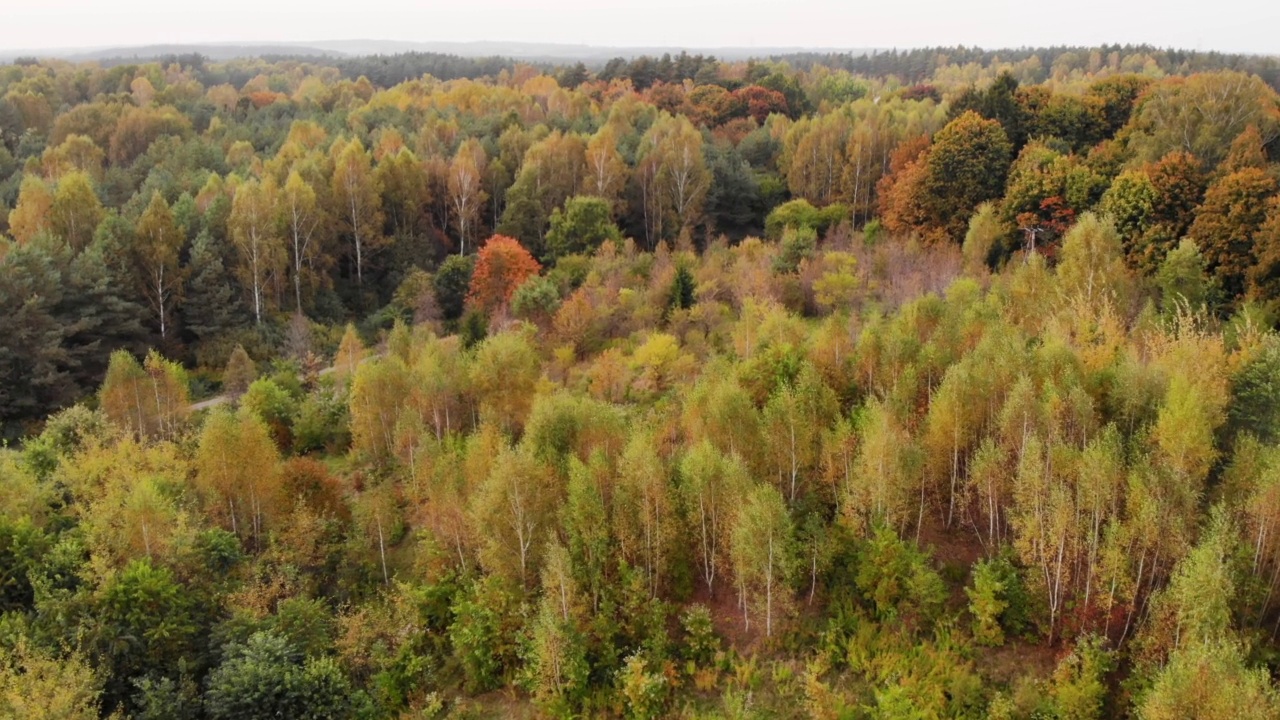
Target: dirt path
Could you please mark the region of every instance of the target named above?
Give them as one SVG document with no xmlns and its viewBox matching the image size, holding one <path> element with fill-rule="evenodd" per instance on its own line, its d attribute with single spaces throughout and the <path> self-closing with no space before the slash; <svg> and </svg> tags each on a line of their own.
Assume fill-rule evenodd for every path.
<svg viewBox="0 0 1280 720">
<path fill-rule="evenodd" d="M 217 396 L 208 399 L 191 405 L 190 410 L 194 412 L 211 408 L 225 403 L 229 401 L 229 396 L 224 394 Z"/>
<path fill-rule="evenodd" d="M 228 394 L 222 394 L 207 399 L 191 405 L 189 409 L 193 412 L 204 410 L 211 408 L 230 402 L 231 398 Z M 381 357 L 385 351 L 380 351 L 369 354 L 359 360 L 360 364 L 375 357 Z M 321 376 L 328 375 L 336 370 L 336 366 L 329 366 L 320 370 L 317 375 Z"/>
</svg>

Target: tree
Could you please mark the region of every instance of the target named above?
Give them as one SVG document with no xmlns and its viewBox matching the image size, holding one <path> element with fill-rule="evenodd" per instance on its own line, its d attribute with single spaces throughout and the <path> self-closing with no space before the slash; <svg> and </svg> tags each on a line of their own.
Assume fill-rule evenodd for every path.
<svg viewBox="0 0 1280 720">
<path fill-rule="evenodd" d="M 585 150 L 586 177 L 583 188 L 592 196 L 604 199 L 612 209 L 627 181 L 627 167 L 617 148 L 618 140 L 614 126 L 605 123 L 588 141 Z"/>
<path fill-rule="evenodd" d="M 349 237 L 354 253 L 357 283 L 363 286 L 363 270 L 365 266 L 365 251 L 377 246 L 380 239 L 379 233 L 383 223 L 381 199 L 371 167 L 371 158 L 359 140 L 353 140 L 348 143 L 336 142 L 331 151 L 334 156 L 334 168 L 332 178 L 332 196 L 336 207 L 341 209 L 339 213 L 341 231 Z"/>
<path fill-rule="evenodd" d="M 119 703 L 134 692 L 133 681 L 149 674 L 165 675 L 195 651 L 199 629 L 196 622 L 194 598 L 188 593 L 169 568 L 142 559 L 132 561 L 121 571 L 108 577 L 97 590 L 94 604 L 89 611 L 94 619 L 94 631 L 91 638 L 97 653 L 110 663 L 111 673 L 106 685 L 108 703 Z"/>
<path fill-rule="evenodd" d="M 530 321 L 542 327 L 546 327 L 560 304 L 559 290 L 552 280 L 544 276 L 532 276 L 518 287 L 512 296 L 511 309 L 516 317 Z"/>
<path fill-rule="evenodd" d="M 677 266 L 668 295 L 666 310 L 668 314 L 674 310 L 686 310 L 692 308 L 695 302 L 696 282 L 691 271 L 686 264 L 682 263 Z"/>
<path fill-rule="evenodd" d="M 1173 653 L 1168 664 L 1158 672 L 1149 690 L 1138 699 L 1138 715 L 1145 720 L 1173 720 L 1177 718 L 1195 717 L 1207 720 L 1262 720 L 1280 714 L 1280 701 L 1266 669 L 1247 667 L 1242 649 L 1235 643 L 1193 644 Z"/>
<path fill-rule="evenodd" d="M 938 573 L 930 566 L 928 556 L 915 546 L 902 539 L 891 529 L 883 525 L 878 525 L 862 548 L 855 583 L 862 596 L 874 606 L 876 615 L 880 620 L 905 623 L 908 628 L 925 629 L 936 619 L 947 597 L 946 587 Z"/>
<path fill-rule="evenodd" d="M 281 635 L 269 632 L 255 632 L 243 644 L 233 643 L 225 648 L 223 661 L 210 673 L 205 698 L 205 710 L 213 720 L 263 720 L 281 717 L 338 720 L 357 716 L 353 690 L 345 675 L 333 659 L 326 657 L 305 657 Z"/>
<path fill-rule="evenodd" d="M 165 483 L 153 477 L 144 477 L 130 481 L 113 478 L 104 483 L 97 496 L 87 500 L 82 526 L 89 544 L 95 554 L 105 559 L 109 558 L 122 566 L 130 559 L 143 557 L 153 561 L 169 558 L 176 540 L 180 541 L 182 528 L 181 517 L 176 505 L 166 494 Z M 119 463 L 138 475 L 148 474 L 156 460 L 134 459 L 133 454 L 142 455 L 136 444 L 128 443 L 120 445 L 115 453 Z M 165 458 L 171 466 L 178 464 L 170 458 Z"/>
<path fill-rule="evenodd" d="M 182 296 L 185 273 L 179 263 L 180 255 L 185 239 L 175 221 L 169 206 L 157 190 L 136 225 L 134 242 L 130 250 L 130 259 L 140 294 L 145 298 L 157 323 L 161 339 L 168 339 L 173 328 L 173 312 Z"/>
<path fill-rule="evenodd" d="M 1128 296 L 1130 281 L 1124 263 L 1120 239 L 1113 224 L 1091 213 L 1085 213 L 1067 234 L 1064 240 L 1057 276 L 1062 292 L 1069 296 L 1078 296 L 1091 307 L 1097 308 L 1106 303 L 1123 306 Z"/>
<path fill-rule="evenodd" d="M 246 408 L 234 413 L 224 409 L 215 409 L 206 420 L 201 431 L 195 457 L 196 484 L 205 498 L 210 512 L 226 518 L 226 526 L 235 534 L 253 538 L 256 543 L 261 542 L 283 504 L 279 471 L 279 453 L 264 422 Z"/>
<path fill-rule="evenodd" d="M 376 182 L 383 194 L 383 203 L 392 232 L 398 237 L 418 239 L 422 236 L 427 217 L 426 210 L 433 200 L 429 194 L 427 169 L 411 149 L 401 147 L 381 157 L 375 170 Z"/>
<path fill-rule="evenodd" d="M 1001 206 L 1005 221 L 1027 232 L 1034 232 L 1046 242 L 1061 236 L 1072 223 L 1076 216 L 1095 203 L 1105 187 L 1105 180 L 1097 176 L 1077 156 L 1061 154 L 1041 141 L 1033 141 L 1025 145 L 1010 169 L 1007 185 Z"/>
<path fill-rule="evenodd" d="M 509 431 L 515 431 L 522 427 L 531 407 L 536 384 L 541 372 L 537 354 L 526 334 L 508 331 L 486 338 L 476 349 L 469 376 L 471 389 L 479 405 L 481 419 Z"/>
<path fill-rule="evenodd" d="M 541 266 L 517 240 L 506 236 L 496 235 L 486 241 L 477 256 L 475 268 L 470 280 L 467 301 L 482 311 L 490 314 L 505 311 L 513 293 L 524 281 L 540 272 Z"/>
<path fill-rule="evenodd" d="M 1142 245 L 1138 242 L 1155 222 L 1155 210 L 1159 195 L 1155 185 L 1145 172 L 1129 170 L 1118 176 L 1102 196 L 1098 211 L 1113 222 L 1126 246 L 1126 254 L 1132 266 L 1147 269 L 1154 262 L 1158 262 L 1158 258 L 1152 257 L 1154 249 Z"/>
<path fill-rule="evenodd" d="M 1004 632 L 999 622 L 1000 616 L 1009 605 L 1004 598 L 1005 586 L 1002 580 L 1000 571 L 995 561 L 984 560 L 975 564 L 973 571 L 973 588 L 966 587 L 965 592 L 969 599 L 969 610 L 974 619 L 973 632 L 975 641 L 982 645 L 997 646 L 1004 644 Z"/>
<path fill-rule="evenodd" d="M 28 242 L 41 232 L 50 228 L 50 217 L 54 196 L 47 184 L 35 174 L 24 176 L 21 183 L 17 203 L 8 216 L 9 231 L 20 244 Z"/>
<path fill-rule="evenodd" d="M 1237 529 L 1222 507 L 1211 509 L 1209 524 L 1199 543 L 1178 564 L 1156 609 L 1160 616 L 1149 625 L 1151 643 L 1170 650 L 1167 664 L 1159 670 L 1149 690 L 1138 700 L 1142 718 L 1160 719 L 1180 717 L 1226 718 L 1231 717 L 1271 717 L 1280 711 L 1280 700 L 1265 669 L 1252 670 L 1247 667 L 1232 623 L 1237 587 L 1234 576 L 1233 559 L 1238 541 Z M 1160 630 L 1172 628 L 1173 638 L 1159 636 Z M 1193 676 L 1211 684 L 1205 686 Z"/>
<path fill-rule="evenodd" d="M 972 113 L 966 113 L 952 121 L 935 135 L 924 162 L 926 203 L 936 224 L 948 228 L 950 236 L 958 240 L 962 236 L 967 219 L 981 202 L 998 198 L 1002 192 L 1011 157 L 1011 145 L 999 123 L 982 120 Z"/>
<path fill-rule="evenodd" d="M 483 692 L 497 687 L 504 674 L 519 659 L 516 654 L 518 637 L 521 629 L 519 613 L 521 608 L 516 590 L 510 583 L 498 576 L 486 576 L 471 583 L 458 592 L 450 608 L 453 619 L 448 630 L 450 644 L 453 648 L 454 659 L 462 666 L 465 690 L 472 693 Z"/>
<path fill-rule="evenodd" d="M 962 477 L 973 445 L 977 442 L 979 430 L 984 419 L 981 414 L 983 408 L 982 397 L 985 389 L 982 376 L 969 362 L 961 361 L 948 368 L 939 385 L 933 393 L 925 420 L 923 443 L 929 461 L 927 465 L 935 482 L 947 485 L 947 512 L 945 518 L 948 527 L 952 525 L 958 504 L 964 506 L 960 495 L 963 490 Z"/>
<path fill-rule="evenodd" d="M 1090 635 L 1079 640 L 1070 654 L 1061 660 L 1053 675 L 1053 703 L 1059 718 L 1100 718 L 1108 691 L 1106 676 L 1115 666 L 1114 654 L 1105 648 L 1106 639 Z"/>
<path fill-rule="evenodd" d="M 67 325 L 59 315 L 57 306 L 64 288 L 54 253 L 44 247 L 47 243 L 38 242 L 14 249 L 0 257 L 0 334 L 0 372 L 6 380 L 0 384 L 0 415 L 6 423 L 36 419 L 50 409 L 72 401 L 69 390 L 72 359 L 65 345 Z M 16 434 L 17 428 L 6 426 L 6 434 Z"/>
<path fill-rule="evenodd" d="M 349 406 L 351 418 L 352 446 L 353 450 L 375 460 L 385 460 L 392 456 L 396 426 L 410 394 L 411 377 L 403 359 L 392 355 L 358 364 L 352 372 L 347 361 L 344 371 L 352 377 Z"/>
<path fill-rule="evenodd" d="M 966 272 L 971 275 L 979 275 L 985 271 L 993 251 L 1001 247 L 1011 234 L 1011 229 L 998 216 L 995 205 L 991 203 L 984 203 L 979 206 L 970 220 L 962 248 Z"/>
<path fill-rule="evenodd" d="M 909 232 L 913 230 L 926 227 L 929 220 L 929 212 L 922 201 L 926 176 L 924 161 L 924 150 L 921 154 L 905 161 L 902 166 L 883 176 L 877 184 L 878 205 L 879 217 L 887 229 L 896 232 Z M 894 156 L 899 156 L 904 147 L 900 147 Z"/>
<path fill-rule="evenodd" d="M 225 337 L 247 320 L 231 277 L 224 263 L 224 252 L 220 242 L 203 229 L 192 244 L 189 261 L 186 270 L 190 277 L 184 289 L 183 319 L 187 330 L 200 341 L 206 343 Z"/>
<path fill-rule="evenodd" d="M 804 118 L 794 124 L 788 132 L 784 147 L 785 174 L 793 197 L 803 198 L 818 206 L 827 206 L 838 198 L 846 159 L 844 155 L 851 129 L 848 117 L 841 113 L 833 113 L 811 118 Z"/>
<path fill-rule="evenodd" d="M 432 282 L 438 304 L 446 321 L 455 321 L 462 317 L 475 265 L 475 258 L 459 255 L 447 257 L 441 264 L 432 278 Z"/>
<path fill-rule="evenodd" d="M 145 311 L 133 293 L 125 276 L 124 260 L 104 243 L 95 242 L 72 259 L 66 272 L 64 300 L 59 310 L 63 314 L 62 329 L 68 334 L 65 344 L 73 361 L 72 374 L 77 392 L 91 392 L 101 380 L 107 367 L 111 352 L 123 348 L 139 355 L 145 352 L 150 335 L 143 327 Z"/>
<path fill-rule="evenodd" d="M 1188 152 L 1172 151 L 1146 169 L 1157 194 L 1153 208 L 1153 221 L 1165 225 L 1171 238 L 1181 238 L 1193 222 L 1196 211 L 1202 200 L 1208 183 L 1201 161 Z"/>
<path fill-rule="evenodd" d="M 161 137 L 169 135 L 179 137 L 187 136 L 193 128 L 190 119 L 172 106 L 152 106 L 145 107 L 130 107 L 121 112 L 107 143 L 109 160 L 116 165 L 127 166 L 144 154 Z"/>
<path fill-rule="evenodd" d="M 779 489 L 793 506 L 797 500 L 802 475 L 811 476 L 815 473 L 818 462 L 822 433 L 837 415 L 838 408 L 834 393 L 825 383 L 810 363 L 806 364 L 793 382 L 785 382 L 775 389 L 763 410 L 761 418 L 764 436 L 773 439 L 769 444 L 779 482 Z"/>
<path fill-rule="evenodd" d="M 60 144 L 48 147 L 41 156 L 41 163 L 46 177 L 56 181 L 61 179 L 66 174 L 79 171 L 85 173 L 96 182 L 103 179 L 104 164 L 106 159 L 105 152 L 90 138 L 80 134 L 69 134 Z"/>
<path fill-rule="evenodd" d="M 902 529 L 913 514 L 921 518 L 924 508 L 923 487 L 919 480 L 913 479 L 914 459 L 911 454 L 910 436 L 886 405 L 878 400 L 872 400 L 857 417 L 860 441 L 858 454 L 850 472 L 846 472 L 838 494 L 841 520 L 859 534 L 878 523 Z M 918 512 L 912 513 L 913 506 L 918 506 Z"/>
<path fill-rule="evenodd" d="M 302 312 L 302 286 L 304 274 L 308 275 L 312 283 L 317 282 L 315 267 L 319 248 L 318 233 L 321 226 L 322 214 L 314 188 L 294 169 L 289 175 L 280 193 L 277 207 L 283 219 L 291 258 L 291 272 L 295 293 L 295 311 Z"/>
<path fill-rule="evenodd" d="M 59 180 L 49 208 L 50 229 L 65 241 L 77 252 L 84 250 L 93 239 L 96 229 L 106 214 L 87 174 L 79 170 L 63 175 Z"/>
<path fill-rule="evenodd" d="M 1009 512 L 1010 522 L 1014 530 L 1014 545 L 1021 561 L 1034 571 L 1034 584 L 1043 592 L 1045 603 L 1049 611 L 1048 634 L 1052 639 L 1064 607 L 1075 567 L 1072 555 L 1068 553 L 1075 535 L 1078 510 L 1075 497 L 1065 479 L 1054 473 L 1045 456 L 1055 450 L 1033 435 L 1026 443 L 1026 450 L 1020 457 L 1013 485 L 1013 502 Z"/>
<path fill-rule="evenodd" d="M 746 622 L 749 627 L 751 614 L 763 618 L 766 638 L 772 636 L 776 622 L 787 614 L 792 599 L 789 583 L 794 567 L 794 529 L 782 495 L 770 485 L 760 484 L 748 491 L 734 523 L 732 549 L 734 569 Z"/>
<path fill-rule="evenodd" d="M 1266 218 L 1254 237 L 1254 252 L 1256 259 L 1255 265 L 1250 269 L 1248 278 L 1249 294 L 1252 298 L 1263 301 L 1271 301 L 1280 296 L 1280 194 L 1268 201 Z"/>
<path fill-rule="evenodd" d="M 459 255 L 465 255 L 467 239 L 471 236 L 480 216 L 480 210 L 488 197 L 482 188 L 482 179 L 487 161 L 487 155 L 484 149 L 476 139 L 470 137 L 458 149 L 449 167 L 448 176 L 448 189 L 453 216 L 459 239 Z"/>
<path fill-rule="evenodd" d="M 572 574 L 568 554 L 564 547 L 553 541 L 546 553 L 547 559 L 543 577 L 543 594 L 537 616 L 533 622 L 530 663 L 527 670 L 535 699 L 546 710 L 566 712 L 580 705 L 589 688 L 590 671 L 583 634 L 579 631 L 580 601 Z"/>
<path fill-rule="evenodd" d="M 702 136 L 685 116 L 662 116 L 652 125 L 641 142 L 643 147 L 650 147 L 660 165 L 660 181 L 670 201 L 680 234 L 688 230 L 699 222 L 703 203 L 710 183 L 710 176 L 703 157 Z"/>
<path fill-rule="evenodd" d="M 700 574 L 709 594 L 714 596 L 717 576 L 732 570 L 729 552 L 736 513 L 750 484 L 749 476 L 743 463 L 736 455 L 724 456 L 707 439 L 688 449 L 680 464 L 680 491 L 691 527 L 689 529 L 697 543 Z"/>
<path fill-rule="evenodd" d="M 1193 239 L 1184 238 L 1178 246 L 1166 255 L 1155 276 L 1155 281 L 1161 295 L 1160 306 L 1166 313 L 1175 314 L 1180 307 L 1192 310 L 1211 305 L 1216 285 L 1209 276 L 1206 260 Z"/>
<path fill-rule="evenodd" d="M 593 453 L 587 465 L 574 456 L 568 460 L 568 481 L 562 517 L 563 531 L 567 537 L 569 557 L 572 563 L 579 587 L 588 595 L 592 611 L 599 613 L 614 562 L 614 534 L 611 527 L 609 509 L 605 503 L 604 491 L 611 480 L 612 472 L 603 453 Z"/>
<path fill-rule="evenodd" d="M 607 240 L 620 242 L 622 238 L 620 230 L 612 221 L 611 212 L 608 202 L 600 197 L 576 196 L 566 201 L 563 211 L 556 209 L 552 213 L 546 239 L 546 255 L 549 262 L 569 254 L 589 254 Z"/>
<path fill-rule="evenodd" d="M 821 257 L 821 276 L 813 282 L 814 300 L 821 307 L 830 311 L 839 312 L 854 305 L 861 283 L 856 273 L 857 259 L 852 253 L 834 251 L 825 253 Z"/>
<path fill-rule="evenodd" d="M 704 151 L 711 179 L 704 205 L 708 226 L 715 232 L 722 232 L 734 237 L 747 235 L 760 225 L 767 201 L 762 195 L 761 180 L 753 170 L 750 164 L 736 147 L 724 145 L 706 145 Z"/>
<path fill-rule="evenodd" d="M 654 449 L 652 435 L 638 426 L 634 429 L 620 459 L 613 500 L 620 555 L 626 562 L 642 571 L 649 598 L 656 598 L 669 578 L 671 558 L 676 531 L 675 500 L 667 471 Z"/>
<path fill-rule="evenodd" d="M 981 91 L 971 88 L 962 93 L 954 102 L 951 112 L 954 116 L 959 116 L 966 112 L 975 112 L 985 118 L 1000 123 L 1016 150 L 1020 150 L 1027 141 L 1029 126 L 1033 118 L 1022 100 L 1018 81 L 1010 71 L 1003 71 L 989 87 Z"/>
<path fill-rule="evenodd" d="M 285 260 L 284 245 L 281 238 L 276 234 L 277 190 L 273 181 L 269 178 L 260 182 L 255 179 L 242 183 L 236 190 L 228 223 L 233 241 L 239 256 L 238 271 L 241 281 L 251 292 L 255 323 L 261 325 L 263 312 L 268 302 L 267 294 L 268 284 L 283 268 Z"/>
<path fill-rule="evenodd" d="M 1277 181 L 1265 172 L 1255 168 L 1246 169 L 1227 175 L 1210 185 L 1187 235 L 1198 244 L 1208 260 L 1211 269 L 1221 281 L 1224 290 L 1232 297 L 1239 297 L 1245 290 L 1247 274 L 1256 261 L 1253 246 L 1253 237 L 1266 221 L 1267 199 L 1276 193 Z"/>
<path fill-rule="evenodd" d="M 247 391 L 250 385 L 257 378 L 257 372 L 252 360 L 241 345 L 237 345 L 230 355 L 226 368 L 223 374 L 223 390 L 233 398 L 237 399 Z"/>
<path fill-rule="evenodd" d="M 1280 118 L 1275 113 L 1276 92 L 1257 76 L 1235 71 L 1197 73 L 1185 78 L 1171 78 L 1155 85 L 1146 93 L 1130 125 L 1134 131 L 1128 142 L 1141 160 L 1154 161 L 1173 151 L 1188 152 L 1203 161 L 1208 168 L 1214 168 L 1227 156 L 1232 142 L 1251 125 L 1256 127 L 1264 144 L 1275 138 L 1280 129 Z"/>
<path fill-rule="evenodd" d="M 86 660 L 78 654 L 67 658 L 54 657 L 31 645 L 23 638 L 12 652 L 6 652 L 6 662 L 0 664 L 0 713 L 7 717 L 35 720 L 95 720 L 100 717 L 101 679 Z"/>
<path fill-rule="evenodd" d="M 157 438 L 173 439 L 189 411 L 186 374 L 179 365 L 166 360 L 153 350 L 147 356 L 144 364 L 140 364 L 128 351 L 120 350 L 113 353 L 99 395 L 101 405 L 108 418 L 140 439 Z"/>
<path fill-rule="evenodd" d="M 339 383 L 349 382 L 354 377 L 358 368 L 365 358 L 366 349 L 353 324 L 347 323 L 334 360 L 334 372 Z"/>
<path fill-rule="evenodd" d="M 971 110 L 951 121 L 934 136 L 932 143 L 916 162 L 906 164 L 900 173 L 886 177 L 889 182 L 882 196 L 887 221 L 893 219 L 890 225 L 924 230 L 940 229 L 957 242 L 963 238 L 967 221 L 979 204 L 1002 197 L 1010 165 L 1013 147 L 999 121 L 984 119 Z"/>
<path fill-rule="evenodd" d="M 376 545 L 383 585 L 390 586 L 392 574 L 388 564 L 387 547 L 388 542 L 401 535 L 405 524 L 398 505 L 398 489 L 388 482 L 372 487 L 366 486 L 351 499 L 353 545 L 365 551 Z"/>
<path fill-rule="evenodd" d="M 786 96 L 777 90 L 756 85 L 748 85 L 737 89 L 733 92 L 736 102 L 746 105 L 746 113 L 758 123 L 764 124 L 770 115 L 776 114 L 783 115 L 790 115 L 790 110 Z"/>
<path fill-rule="evenodd" d="M 516 180 L 506 192 L 506 206 L 497 232 L 515 237 L 536 254 L 540 254 L 551 212 L 564 204 L 567 199 L 579 193 L 585 174 L 585 142 L 578 135 L 557 130 L 530 146 L 525 154 Z"/>
<path fill-rule="evenodd" d="M 1232 142 L 1228 153 L 1220 167 L 1221 172 L 1231 173 L 1250 168 L 1265 170 L 1268 164 L 1265 149 L 1267 143 L 1263 138 L 1257 125 L 1249 124 Z"/>
<path fill-rule="evenodd" d="M 488 476 L 476 491 L 471 512 L 475 526 L 486 528 L 480 555 L 481 562 L 489 572 L 527 587 L 536 578 L 546 538 L 553 528 L 553 511 L 558 503 L 557 492 L 552 484 L 553 474 L 529 453 L 507 447 L 495 458 Z"/>
</svg>

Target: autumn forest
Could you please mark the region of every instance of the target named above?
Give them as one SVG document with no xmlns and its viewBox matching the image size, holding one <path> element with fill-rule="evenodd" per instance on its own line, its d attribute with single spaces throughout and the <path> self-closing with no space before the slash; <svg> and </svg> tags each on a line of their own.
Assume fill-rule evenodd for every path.
<svg viewBox="0 0 1280 720">
<path fill-rule="evenodd" d="M 1117 46 L 983 51 L 965 47 L 730 60 L 688 53 L 558 65 L 428 54 L 214 60 L 198 55 L 85 63 L 24 58 L 0 67 L 0 718 L 170 719 L 523 717 L 903 719 L 1280 718 L 1280 59 Z"/>
</svg>

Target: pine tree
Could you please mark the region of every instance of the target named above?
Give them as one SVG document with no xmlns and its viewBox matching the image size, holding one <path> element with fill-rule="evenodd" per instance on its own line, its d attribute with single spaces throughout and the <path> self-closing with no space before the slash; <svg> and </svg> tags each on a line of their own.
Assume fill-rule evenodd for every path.
<svg viewBox="0 0 1280 720">
<path fill-rule="evenodd" d="M 667 310 L 668 315 L 674 310 L 691 308 L 694 303 L 695 281 L 691 272 L 685 264 L 681 263 L 677 267 L 668 297 Z"/>
<path fill-rule="evenodd" d="M 201 231 L 192 246 L 188 269 L 190 275 L 183 307 L 186 328 L 201 342 L 210 342 L 226 336 L 235 329 L 242 326 L 246 319 L 230 276 L 224 264 L 224 254 L 219 242 L 207 231 Z"/>
<path fill-rule="evenodd" d="M 64 343 L 68 329 L 57 314 L 57 306 L 63 296 L 63 282 L 55 248 L 47 249 L 36 243 L 11 249 L 0 261 L 0 378 L 0 423 L 4 423 L 6 434 L 19 434 L 11 424 L 23 420 L 33 420 L 54 408 L 71 400 L 71 358 Z"/>
<path fill-rule="evenodd" d="M 247 391 L 250 385 L 256 378 L 257 372 L 253 362 L 241 345 L 237 345 L 231 354 L 223 375 L 223 391 L 236 400 Z"/>
<path fill-rule="evenodd" d="M 142 324 L 146 310 L 127 293 L 128 284 L 108 258 L 106 246 L 96 241 L 71 261 L 66 282 L 66 291 L 61 310 L 68 333 L 66 344 L 75 359 L 76 388 L 79 393 L 90 391 L 100 383 L 105 373 L 111 353 L 118 349 L 125 349 L 139 356 L 145 352 L 150 335 Z"/>
</svg>

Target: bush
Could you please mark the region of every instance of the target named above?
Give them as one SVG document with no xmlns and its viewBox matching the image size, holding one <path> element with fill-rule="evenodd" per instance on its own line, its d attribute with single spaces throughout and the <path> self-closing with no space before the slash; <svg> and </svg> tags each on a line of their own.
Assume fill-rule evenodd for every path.
<svg viewBox="0 0 1280 720">
<path fill-rule="evenodd" d="M 449 255 L 441 264 L 432 278 L 432 282 L 436 296 L 436 300 L 445 320 L 454 321 L 462 317 L 465 306 L 466 298 L 474 268 L 474 256 Z"/>
<path fill-rule="evenodd" d="M 927 556 L 917 548 L 903 540 L 888 526 L 879 526 L 863 550 L 856 582 L 865 599 L 871 602 L 878 617 L 884 620 L 899 620 L 918 628 L 936 619 L 946 599 L 946 587 L 940 576 L 927 562 Z"/>
<path fill-rule="evenodd" d="M 626 716 L 638 720 L 645 720 L 662 716 L 666 702 L 668 687 L 665 675 L 650 669 L 643 655 L 633 654 L 626 659 L 624 666 L 619 673 L 620 690 L 625 700 Z"/>
<path fill-rule="evenodd" d="M 850 214 L 849 207 L 841 203 L 834 203 L 823 208 L 817 208 L 804 199 L 795 199 L 778 206 L 767 215 L 765 222 L 765 233 L 767 238 L 776 240 L 782 237 L 785 230 L 791 228 L 813 230 L 818 235 L 824 234 L 829 228 L 847 218 Z"/>
<path fill-rule="evenodd" d="M 549 319 L 553 315 L 560 303 L 560 296 L 555 283 L 547 277 L 541 276 L 534 276 L 525 281 L 515 292 L 512 297 L 512 309 L 516 317 L 536 322 Z"/>
<path fill-rule="evenodd" d="M 210 674 L 205 699 L 205 709 L 211 720 L 249 720 L 275 718 L 326 718 L 334 720 L 356 716 L 355 694 L 347 679 L 331 658 L 306 659 L 282 636 L 260 631 L 252 635 L 245 644 L 228 647 L 225 660 Z"/>
<path fill-rule="evenodd" d="M 711 663 L 720 649 L 720 639 L 715 633 L 710 610 L 704 605 L 696 604 L 687 608 L 680 619 L 684 633 L 684 658 L 699 667 L 705 667 Z"/>
<path fill-rule="evenodd" d="M 267 424 L 278 447 L 285 449 L 292 447 L 293 438 L 292 426 L 298 411 L 298 403 L 294 396 L 274 380 L 270 378 L 260 378 L 251 384 L 241 400 L 241 405 Z"/>
<path fill-rule="evenodd" d="M 473 309 L 468 311 L 462 318 L 458 331 L 459 337 L 464 347 L 468 349 L 478 344 L 488 336 L 488 323 L 486 315 L 481 311 Z"/>
<path fill-rule="evenodd" d="M 498 687 L 508 671 L 515 667 L 518 659 L 518 641 L 520 620 L 517 599 L 498 577 L 489 576 L 474 583 L 457 597 L 452 607 L 454 619 L 448 631 L 456 659 L 462 667 L 465 687 L 468 692 L 479 693 Z"/>
<path fill-rule="evenodd" d="M 974 567 L 973 578 L 973 587 L 964 589 L 970 601 L 969 610 L 974 617 L 973 630 L 975 642 L 982 645 L 998 646 L 1004 643 L 1004 632 L 998 620 L 1009 605 L 1004 598 L 1005 587 L 1000 570 L 995 564 L 996 560 L 983 560 Z"/>
<path fill-rule="evenodd" d="M 622 234 L 612 219 L 612 212 L 608 202 L 600 197 L 578 196 L 565 201 L 563 213 L 560 209 L 554 210 L 550 218 L 549 229 L 546 235 L 546 259 L 551 262 L 560 257 L 572 254 L 584 254 L 592 252 L 606 240 L 621 241 Z"/>
<path fill-rule="evenodd" d="M 322 390 L 307 395 L 298 408 L 296 420 L 293 425 L 293 448 L 295 452 L 302 453 L 324 450 L 340 452 L 350 444 L 350 432 L 347 402 L 340 395 Z"/>
<path fill-rule="evenodd" d="M 565 296 L 582 286 L 591 271 L 592 259 L 586 255 L 577 254 L 563 256 L 558 258 L 553 268 L 547 273 L 547 277 L 555 283 L 561 295 Z"/>
<path fill-rule="evenodd" d="M 815 252 L 817 243 L 817 233 L 813 228 L 801 227 L 787 227 L 782 234 L 780 252 L 774 261 L 773 268 L 774 272 L 780 274 L 789 274 L 797 272 L 802 261 L 813 256 Z"/>
</svg>

